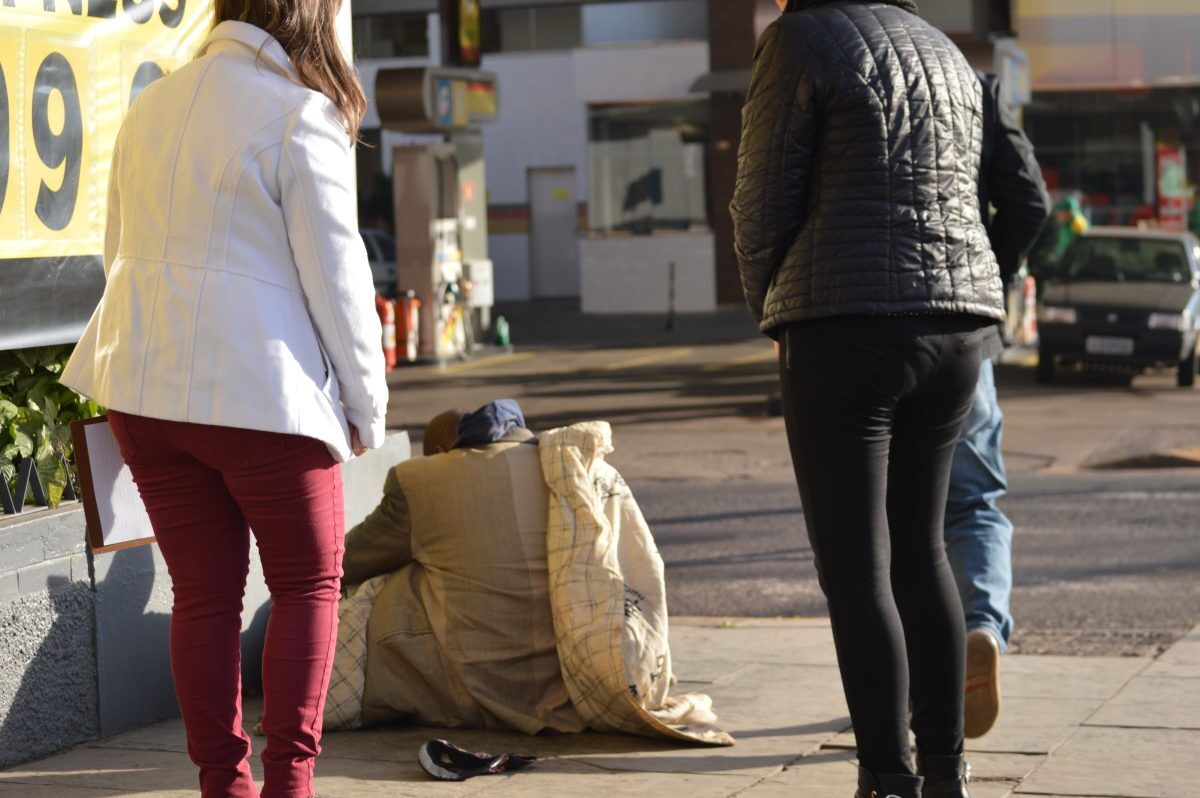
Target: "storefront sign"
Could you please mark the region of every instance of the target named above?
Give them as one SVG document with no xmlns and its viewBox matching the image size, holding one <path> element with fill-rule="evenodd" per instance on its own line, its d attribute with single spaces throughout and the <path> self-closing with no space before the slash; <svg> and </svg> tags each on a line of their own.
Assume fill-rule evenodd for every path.
<svg viewBox="0 0 1200 798">
<path fill-rule="evenodd" d="M 496 120 L 499 109 L 495 74 L 475 70 L 440 68 L 402 67 L 378 71 L 375 83 L 375 104 L 384 127 L 407 132 L 427 132 L 431 130 L 451 130 L 477 126 Z"/>
<path fill-rule="evenodd" d="M 439 0 L 439 9 L 443 24 L 444 64 L 448 66 L 467 67 L 475 67 L 479 65 L 482 52 L 482 36 L 480 0 Z"/>
<path fill-rule="evenodd" d="M 98 299 L 103 283 L 100 261 L 105 220 L 106 188 L 113 145 L 123 117 L 131 102 L 149 83 L 185 63 L 211 27 L 211 0 L 2 0 L 0 10 L 0 349 L 74 341 Z"/>
<path fill-rule="evenodd" d="M 438 126 L 447 128 L 455 126 L 457 122 L 454 83 L 450 78 L 439 78 L 434 81 L 434 110 L 433 117 Z"/>
<path fill-rule="evenodd" d="M 1158 221 L 1161 228 L 1171 230 L 1186 230 L 1190 193 L 1187 186 L 1185 152 L 1182 148 L 1161 144 L 1157 147 L 1158 198 Z"/>
<path fill-rule="evenodd" d="M 481 13 L 479 0 L 458 0 L 459 14 L 459 27 L 458 32 L 459 54 L 462 66 L 478 66 L 481 59 Z"/>
<path fill-rule="evenodd" d="M 1032 90 L 1029 57 L 1023 48 L 1013 39 L 999 39 L 995 45 L 995 62 L 1002 102 L 1010 108 L 1018 108 L 1029 104 L 1032 99 Z"/>
</svg>

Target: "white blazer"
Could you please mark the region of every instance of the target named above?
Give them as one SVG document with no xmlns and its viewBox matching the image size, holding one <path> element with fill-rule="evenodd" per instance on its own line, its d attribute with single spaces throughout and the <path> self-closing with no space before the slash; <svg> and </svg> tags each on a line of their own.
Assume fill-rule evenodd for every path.
<svg viewBox="0 0 1200 798">
<path fill-rule="evenodd" d="M 284 48 L 265 31 L 243 22 L 227 21 L 214 28 L 195 60 L 148 87 L 131 107 L 117 138 L 110 181 L 105 251 L 106 290 L 60 380 L 108 408 L 154 418 L 296 434 L 322 440 L 340 462 L 351 458 L 347 421 L 355 426 L 367 448 L 381 445 L 388 399 L 374 289 L 365 249 L 357 230 L 352 148 L 336 108 L 325 96 L 300 84 Z"/>
</svg>

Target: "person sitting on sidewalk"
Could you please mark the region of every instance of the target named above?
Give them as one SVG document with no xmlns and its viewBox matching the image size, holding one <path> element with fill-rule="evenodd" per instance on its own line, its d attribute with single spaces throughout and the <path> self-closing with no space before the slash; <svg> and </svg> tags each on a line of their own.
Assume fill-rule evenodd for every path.
<svg viewBox="0 0 1200 798">
<path fill-rule="evenodd" d="M 451 410 L 438 415 L 427 425 L 423 457 L 404 461 L 388 472 L 380 505 L 347 535 L 343 582 L 350 587 L 341 607 L 338 647 L 325 714 L 326 729 L 352 728 L 400 721 L 435 726 L 518 730 L 529 734 L 602 729 L 720 744 L 733 742 L 711 724 L 716 721 L 706 696 L 667 697 L 671 675 L 662 562 L 627 486 L 606 462 L 608 425 L 598 421 L 546 433 L 541 441 L 527 428 L 518 404 L 502 399 L 471 413 Z M 580 506 L 605 511 L 582 520 L 574 513 Z M 582 581 L 593 604 L 579 601 L 573 592 Z M 560 460 L 583 466 L 583 474 L 562 472 Z"/>
<path fill-rule="evenodd" d="M 996 504 L 1008 489 L 1001 447 L 1003 421 L 994 378 L 994 362 L 1004 349 L 999 325 L 988 330 L 974 399 L 953 456 L 944 531 L 947 554 L 963 604 L 967 633 L 967 669 L 963 727 L 966 738 L 980 738 L 992 728 L 1000 711 L 999 656 L 1006 650 L 1013 625 L 1009 604 L 1012 585 L 1011 553 L 1013 525 Z M 1004 286 L 1009 286 L 1050 213 L 1050 200 L 1032 145 L 1001 98 L 996 76 L 980 74 L 983 91 L 983 135 L 979 187 L 980 209 L 994 208 L 994 214 L 984 214 L 984 221 Z"/>
</svg>

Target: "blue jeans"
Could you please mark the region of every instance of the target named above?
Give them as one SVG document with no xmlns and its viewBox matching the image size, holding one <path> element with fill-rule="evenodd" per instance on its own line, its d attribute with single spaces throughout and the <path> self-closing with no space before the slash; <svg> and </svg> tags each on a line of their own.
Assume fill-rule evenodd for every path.
<svg viewBox="0 0 1200 798">
<path fill-rule="evenodd" d="M 1008 490 L 1001 448 L 1003 418 L 997 399 L 993 363 L 986 359 L 982 364 L 971 410 L 954 452 L 945 523 L 946 550 L 962 601 L 967 630 L 983 628 L 995 635 L 1002 651 L 1006 649 L 1013 625 L 1009 604 L 1012 585 L 1011 553 L 1013 525 L 996 504 Z"/>
</svg>

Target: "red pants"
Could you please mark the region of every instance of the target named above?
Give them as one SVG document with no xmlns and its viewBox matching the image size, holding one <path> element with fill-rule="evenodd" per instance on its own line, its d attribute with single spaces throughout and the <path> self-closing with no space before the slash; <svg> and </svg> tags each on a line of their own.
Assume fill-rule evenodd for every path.
<svg viewBox="0 0 1200 798">
<path fill-rule="evenodd" d="M 198 766 L 203 797 L 253 798 L 258 795 L 249 766 L 250 741 L 243 730 L 240 697 L 242 604 L 249 563 L 250 528 L 254 535 L 273 602 L 263 656 L 265 750 L 261 755 L 265 777 L 263 798 L 307 798 L 313 794 L 313 767 L 320 748 L 323 707 L 335 648 L 344 530 L 341 469 L 322 442 L 299 436 L 159 420 L 109 412 L 112 428 L 144 501 L 173 583 L 174 601 L 171 629 L 172 668 L 192 761 Z"/>
</svg>

